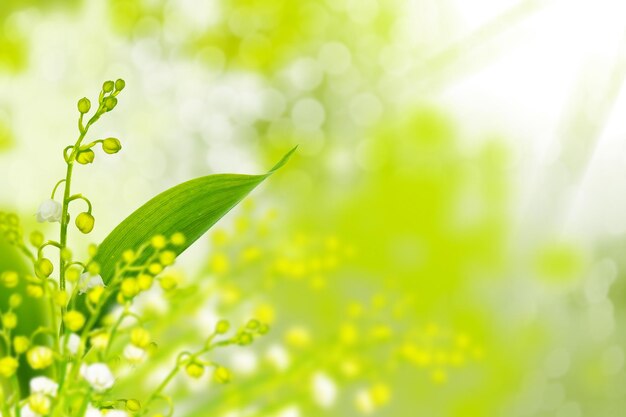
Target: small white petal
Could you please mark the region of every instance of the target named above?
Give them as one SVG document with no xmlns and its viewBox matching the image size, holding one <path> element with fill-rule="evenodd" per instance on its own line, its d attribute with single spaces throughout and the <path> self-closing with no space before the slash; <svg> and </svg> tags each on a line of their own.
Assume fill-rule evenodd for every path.
<svg viewBox="0 0 626 417">
<path fill-rule="evenodd" d="M 62 215 L 62 204 L 52 199 L 48 199 L 43 201 L 39 207 L 36 215 L 38 222 L 42 222 L 46 221 L 51 222 L 60 222 Z"/>
<path fill-rule="evenodd" d="M 130 362 L 135 364 L 140 363 L 144 360 L 147 354 L 145 350 L 136 346 L 130 344 L 125 347 L 123 353 L 124 357 Z"/>
<path fill-rule="evenodd" d="M 125 411 L 119 410 L 110 410 L 106 413 L 106 417 L 128 417 L 128 415 Z"/>
<path fill-rule="evenodd" d="M 44 376 L 40 376 L 30 379 L 30 388 L 31 394 L 39 394 L 48 395 L 54 397 L 57 395 L 58 387 L 57 383 L 51 379 Z"/>
<path fill-rule="evenodd" d="M 102 415 L 102 413 L 97 409 L 90 405 L 89 405 L 87 409 L 84 417 L 101 417 Z"/>
<path fill-rule="evenodd" d="M 70 333 L 68 337 L 67 344 L 67 348 L 68 352 L 74 355 L 77 353 L 80 345 L 81 339 L 78 335 L 74 333 Z"/>
<path fill-rule="evenodd" d="M 100 392 L 106 391 L 112 387 L 114 383 L 114 377 L 111 371 L 107 365 L 103 363 L 95 363 L 81 368 L 81 374 L 86 381 L 90 384 L 95 391 Z"/>
<path fill-rule="evenodd" d="M 313 376 L 312 385 L 313 396 L 316 403 L 323 408 L 329 408 L 335 403 L 337 395 L 337 387 L 334 381 L 326 374 L 319 372 Z"/>
<path fill-rule="evenodd" d="M 88 272 L 86 272 L 81 275 L 79 283 L 80 287 L 81 287 L 79 293 L 82 294 L 86 293 L 89 290 L 97 286 L 104 287 L 105 285 L 102 278 L 99 274 L 92 275 Z"/>
</svg>

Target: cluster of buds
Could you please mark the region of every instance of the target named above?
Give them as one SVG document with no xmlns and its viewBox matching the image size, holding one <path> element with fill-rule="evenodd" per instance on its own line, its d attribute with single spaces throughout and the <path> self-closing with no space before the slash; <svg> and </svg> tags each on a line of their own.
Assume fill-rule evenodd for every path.
<svg viewBox="0 0 626 417">
<path fill-rule="evenodd" d="M 270 329 L 257 320 L 251 320 L 229 337 L 229 322 L 220 321 L 198 352 L 181 352 L 172 372 L 143 403 L 136 399 L 115 398 L 112 390 L 116 380 L 115 373 L 122 357 L 128 365 L 139 366 L 156 347 L 142 317 L 131 308 L 138 296 L 158 285 L 167 299 L 176 294 L 180 284 L 178 278 L 167 271 L 185 246 L 186 238 L 182 233 L 154 236 L 138 248 L 130 248 L 122 253 L 111 276 L 102 277 L 95 244 L 89 247 L 87 261 L 77 261 L 68 247 L 67 240 L 71 203 L 80 200 L 88 207 L 77 215 L 74 222 L 79 231 L 86 234 L 93 230 L 95 221 L 90 200 L 81 194 L 72 194 L 70 189 L 74 162 L 84 165 L 94 162 L 94 149 L 98 144 L 106 154 L 114 154 L 122 150 L 120 140 L 111 137 L 82 144 L 91 125 L 117 105 L 117 96 L 125 88 L 125 82 L 120 79 L 103 83 L 96 110 L 85 124 L 84 118 L 92 109 L 90 100 L 84 97 L 78 101 L 79 121 L 79 137 L 75 144 L 65 148 L 63 154 L 67 167 L 66 177 L 56 183 L 49 198 L 42 202 L 36 214 L 38 222 L 60 223 L 60 240 L 48 240 L 39 230 L 31 233 L 26 242 L 17 215 L 0 213 L 0 236 L 28 258 L 32 265 L 31 272 L 8 270 L 0 273 L 0 289 L 9 296 L 7 307 L 0 307 L 0 415 L 5 416 L 37 417 L 66 415 L 93 417 L 117 417 L 140 416 L 156 411 L 155 400 L 166 399 L 170 407 L 168 415 L 173 414 L 173 402 L 162 392 L 176 373 L 183 370 L 192 378 L 201 378 L 209 367 L 213 369 L 213 380 L 222 383 L 230 382 L 231 375 L 228 369 L 205 358 L 212 350 L 231 345 L 247 346 Z M 49 312 L 49 322 L 33 330 L 20 329 L 20 321 L 33 312 L 25 306 L 24 297 L 32 298 Z M 36 376 L 29 380 L 29 392 L 21 392 L 19 380 L 34 372 Z M 49 251 L 58 251 L 59 256 L 57 264 L 47 255 Z M 116 317 L 110 313 L 115 303 L 121 313 Z M 135 320 L 130 329 L 124 325 L 127 319 Z M 60 200 L 54 198 L 60 188 L 64 194 Z M 31 372 L 21 372 L 24 365 Z"/>
</svg>

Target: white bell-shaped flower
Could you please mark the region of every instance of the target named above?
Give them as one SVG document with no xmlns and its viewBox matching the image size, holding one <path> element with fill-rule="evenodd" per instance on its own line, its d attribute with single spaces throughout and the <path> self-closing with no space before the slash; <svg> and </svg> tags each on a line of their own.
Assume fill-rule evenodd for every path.
<svg viewBox="0 0 626 417">
<path fill-rule="evenodd" d="M 60 222 L 62 215 L 62 204 L 52 199 L 47 199 L 42 202 L 36 214 L 37 221 L 41 223 L 46 222 Z"/>
<path fill-rule="evenodd" d="M 146 358 L 147 352 L 143 349 L 132 344 L 128 344 L 125 348 L 123 352 L 124 357 L 132 364 L 136 364 L 140 363 Z"/>
<path fill-rule="evenodd" d="M 41 394 L 53 397 L 57 395 L 58 388 L 58 384 L 53 380 L 47 377 L 43 376 L 38 376 L 31 379 L 29 384 L 30 388 L 31 394 Z"/>
<path fill-rule="evenodd" d="M 83 365 L 80 370 L 82 376 L 91 386 L 96 392 L 103 392 L 111 388 L 114 383 L 114 377 L 111 371 L 107 365 L 103 363 L 95 363 L 88 365 Z"/>
<path fill-rule="evenodd" d="M 67 340 L 66 345 L 67 350 L 70 354 L 75 355 L 78 351 L 80 345 L 81 339 L 76 333 L 70 333 Z"/>
<path fill-rule="evenodd" d="M 88 272 L 86 272 L 81 275 L 80 280 L 80 289 L 79 293 L 82 294 L 86 293 L 89 290 L 95 287 L 104 287 L 105 285 L 102 278 L 99 274 L 92 275 Z"/>
</svg>

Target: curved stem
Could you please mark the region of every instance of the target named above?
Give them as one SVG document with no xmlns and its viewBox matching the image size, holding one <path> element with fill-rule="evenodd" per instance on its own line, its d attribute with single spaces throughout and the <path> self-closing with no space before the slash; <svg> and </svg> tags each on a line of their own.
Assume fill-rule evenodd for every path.
<svg viewBox="0 0 626 417">
<path fill-rule="evenodd" d="M 75 194 L 69 198 L 69 202 L 80 199 L 81 200 L 85 201 L 88 207 L 88 213 L 92 214 L 91 213 L 92 209 L 92 205 L 89 199 L 88 199 L 84 196 L 81 194 Z"/>
<path fill-rule="evenodd" d="M 59 186 L 67 180 L 65 179 L 61 179 L 63 180 L 58 181 L 54 188 L 51 194 L 51 199 L 54 199 L 54 197 Z"/>
</svg>

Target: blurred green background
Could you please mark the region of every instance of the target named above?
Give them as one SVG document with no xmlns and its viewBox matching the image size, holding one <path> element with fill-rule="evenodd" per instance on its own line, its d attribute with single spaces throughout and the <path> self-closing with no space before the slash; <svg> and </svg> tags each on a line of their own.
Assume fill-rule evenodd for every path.
<svg viewBox="0 0 626 417">
<path fill-rule="evenodd" d="M 79 169 L 74 184 L 94 202 L 97 224 L 89 239 L 98 242 L 120 221 L 154 194 L 189 178 L 216 172 L 263 172 L 291 146 L 301 145 L 289 165 L 222 221 L 210 235 L 182 257 L 177 270 L 184 290 L 170 301 L 148 293 L 137 308 L 152 318 L 150 326 L 159 346 L 148 363 L 123 370 L 128 375 L 115 390 L 141 396 L 165 373 L 179 349 L 199 343 L 220 317 L 243 322 L 253 316 L 270 323 L 273 331 L 258 344 L 221 353 L 218 359 L 234 370 L 234 380 L 228 387 L 180 377 L 172 388 L 178 403 L 176 416 L 463 416 L 621 416 L 626 408 L 625 333 L 619 324 L 625 313 L 623 267 L 626 157 L 623 82 L 626 67 L 623 18 L 626 6 L 617 1 L 385 0 L 4 0 L 0 1 L 0 207 L 18 212 L 28 229 L 36 226 L 32 214 L 64 171 L 60 150 L 75 139 L 76 99 L 95 94 L 104 79 L 124 78 L 128 84 L 116 112 L 95 127 L 94 136 L 118 136 L 124 144 L 122 154 Z M 0 266 L 11 261 L 12 255 L 2 248 Z M 87 240 L 72 236 L 77 253 Z"/>
</svg>

